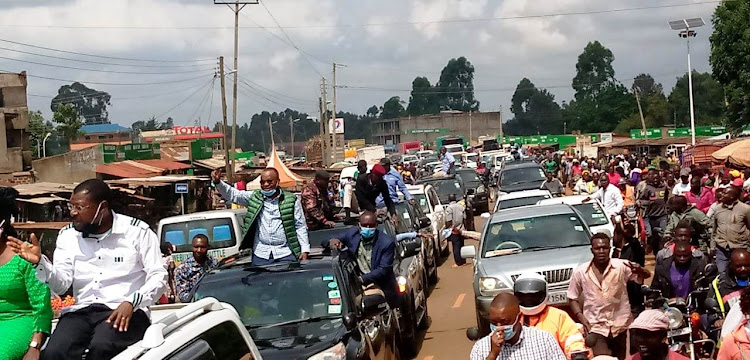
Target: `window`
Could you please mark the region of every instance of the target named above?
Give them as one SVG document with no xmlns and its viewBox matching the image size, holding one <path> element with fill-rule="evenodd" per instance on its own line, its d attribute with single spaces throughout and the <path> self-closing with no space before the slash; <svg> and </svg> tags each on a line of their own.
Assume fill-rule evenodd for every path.
<svg viewBox="0 0 750 360">
<path fill-rule="evenodd" d="M 215 359 L 220 360 L 253 360 L 252 354 L 240 332 L 245 330 L 240 330 L 234 323 L 227 321 L 209 329 L 178 350 L 168 356 L 167 359 L 172 360 L 211 360 Z"/>
<path fill-rule="evenodd" d="M 85 140 L 89 140 L 92 138 L 89 136 L 85 136 Z"/>
<path fill-rule="evenodd" d="M 105 137 L 107 136 L 102 135 L 98 136 L 99 141 L 100 140 L 103 140 L 107 138 Z"/>
<path fill-rule="evenodd" d="M 433 207 L 439 204 L 440 204 L 440 202 L 436 192 L 434 189 L 435 188 L 430 188 L 428 191 L 429 200 Z"/>
<path fill-rule="evenodd" d="M 209 249 L 217 249 L 231 247 L 235 245 L 236 241 L 233 229 L 233 225 L 230 218 L 220 218 L 218 219 L 212 219 L 196 220 L 170 224 L 165 224 L 162 228 L 162 234 L 161 238 L 165 241 L 175 245 L 177 252 L 190 252 L 193 237 L 201 233 L 209 238 Z"/>
</svg>

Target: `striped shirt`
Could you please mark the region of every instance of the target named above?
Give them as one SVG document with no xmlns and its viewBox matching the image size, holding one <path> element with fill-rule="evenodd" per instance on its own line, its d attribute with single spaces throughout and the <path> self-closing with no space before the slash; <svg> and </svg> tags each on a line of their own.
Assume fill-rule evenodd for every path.
<svg viewBox="0 0 750 360">
<path fill-rule="evenodd" d="M 518 342 L 515 344 L 506 343 L 502 346 L 500 354 L 497 360 L 530 360 L 534 359 L 555 360 L 565 360 L 566 358 L 557 342 L 552 335 L 544 331 L 529 327 L 523 326 L 521 332 Z M 491 351 L 491 334 L 476 342 L 473 347 L 470 356 L 470 360 L 485 360 L 489 355 Z"/>
<path fill-rule="evenodd" d="M 263 206 L 257 220 L 258 227 L 254 240 L 254 244 L 253 255 L 263 259 L 270 259 L 272 255 L 274 259 L 279 259 L 293 254 L 287 243 L 286 236 L 284 230 L 279 207 L 279 196 L 272 199 L 264 197 Z M 299 197 L 297 197 L 294 208 L 294 213 L 295 225 L 297 237 L 302 253 L 310 253 L 310 248 L 307 230 L 307 226 L 302 207 Z M 223 198 L 240 205 L 247 206 L 251 197 L 253 196 L 254 191 L 240 191 L 230 186 L 224 182 L 221 182 L 216 185 Z"/>
</svg>

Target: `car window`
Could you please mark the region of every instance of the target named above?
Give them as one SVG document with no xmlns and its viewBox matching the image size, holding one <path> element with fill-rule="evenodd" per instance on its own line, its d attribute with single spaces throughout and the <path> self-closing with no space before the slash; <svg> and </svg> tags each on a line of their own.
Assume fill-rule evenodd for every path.
<svg viewBox="0 0 750 360">
<path fill-rule="evenodd" d="M 238 328 L 233 322 L 227 321 L 209 329 L 178 350 L 166 357 L 169 360 L 198 359 L 252 360 L 253 357 L 240 331 L 246 331 Z"/>
<path fill-rule="evenodd" d="M 427 196 L 424 194 L 415 194 L 413 196 L 415 200 L 424 213 L 429 214 L 430 212 L 430 208 L 427 200 Z"/>
<path fill-rule="evenodd" d="M 462 186 L 459 180 L 444 180 L 433 183 L 433 187 L 438 195 L 442 197 L 446 197 L 451 194 L 456 194 L 458 199 L 463 196 L 463 191 Z"/>
<path fill-rule="evenodd" d="M 415 227 L 415 223 L 416 219 L 413 219 L 411 212 L 409 210 L 409 206 L 407 202 L 403 202 L 396 205 L 396 212 L 399 219 L 399 223 L 396 227 L 396 231 L 399 233 L 409 232 L 414 231 Z"/>
<path fill-rule="evenodd" d="M 162 225 L 161 241 L 170 243 L 176 247 L 176 252 L 191 252 L 192 238 L 198 234 L 202 234 L 208 237 L 210 249 L 228 248 L 236 245 L 236 239 L 233 229 L 233 225 L 230 218 L 220 218 L 214 219 L 194 220 Z"/>
<path fill-rule="evenodd" d="M 502 186 L 506 186 L 524 183 L 539 181 L 544 181 L 546 177 L 542 168 L 536 167 L 522 167 L 524 168 L 508 169 L 503 171 L 501 175 L 500 184 Z"/>
<path fill-rule="evenodd" d="M 430 199 L 430 203 L 434 206 L 440 204 L 439 198 L 434 188 L 430 188 L 428 192 L 428 195 Z"/>
<path fill-rule="evenodd" d="M 594 226 L 598 226 L 610 224 L 603 209 L 595 202 L 588 202 L 590 203 L 580 204 L 572 206 L 581 213 L 582 217 L 589 227 Z"/>
<path fill-rule="evenodd" d="M 550 247 L 554 248 L 574 246 L 584 246 L 590 244 L 589 237 L 579 217 L 573 214 L 560 214 L 556 215 L 542 216 L 492 223 L 489 225 L 484 237 L 481 253 L 483 257 L 489 257 L 501 254 L 505 251 L 516 249 L 527 251 L 533 251 L 539 248 Z"/>
<path fill-rule="evenodd" d="M 533 205 L 537 203 L 538 201 L 546 199 L 550 199 L 550 195 L 543 195 L 539 196 L 536 196 L 520 198 L 504 200 L 499 201 L 498 209 L 507 209 L 524 206 Z"/>
</svg>

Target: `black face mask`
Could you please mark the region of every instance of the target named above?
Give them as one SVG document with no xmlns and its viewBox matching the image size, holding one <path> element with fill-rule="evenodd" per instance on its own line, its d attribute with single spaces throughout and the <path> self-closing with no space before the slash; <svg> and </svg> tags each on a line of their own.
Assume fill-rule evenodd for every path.
<svg viewBox="0 0 750 360">
<path fill-rule="evenodd" d="M 101 208 L 102 203 L 100 202 L 95 215 L 91 222 L 91 223 L 85 225 L 81 232 L 82 232 L 84 238 L 89 237 L 90 234 L 94 234 L 99 228 L 100 227 L 103 220 L 103 217 L 99 219 L 98 224 L 95 224 L 97 216 L 99 216 Z"/>
</svg>

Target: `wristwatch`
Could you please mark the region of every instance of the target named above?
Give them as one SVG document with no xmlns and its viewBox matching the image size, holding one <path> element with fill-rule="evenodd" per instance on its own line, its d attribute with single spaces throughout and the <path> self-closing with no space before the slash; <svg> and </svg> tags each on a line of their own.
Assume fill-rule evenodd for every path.
<svg viewBox="0 0 750 360">
<path fill-rule="evenodd" d="M 37 342 L 36 340 L 32 340 L 30 344 L 29 345 L 30 348 L 34 348 L 38 350 L 41 348 L 41 343 Z"/>
</svg>

